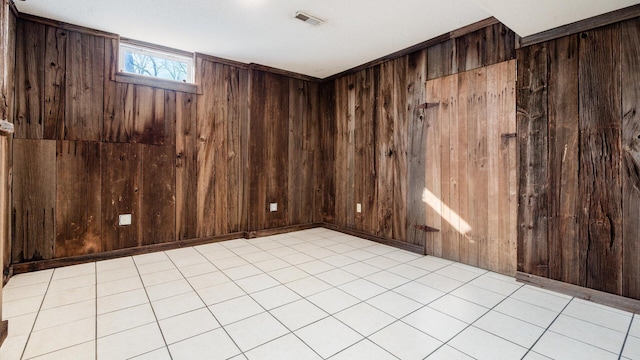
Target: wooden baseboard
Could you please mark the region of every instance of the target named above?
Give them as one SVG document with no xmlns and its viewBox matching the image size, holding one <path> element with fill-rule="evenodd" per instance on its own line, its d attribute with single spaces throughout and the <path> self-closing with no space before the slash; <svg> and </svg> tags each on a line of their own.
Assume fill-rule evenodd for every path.
<svg viewBox="0 0 640 360">
<path fill-rule="evenodd" d="M 398 248 L 423 255 L 424 253 L 424 247 L 420 245 L 413 244 L 391 239 L 384 238 L 366 233 L 359 230 L 346 228 L 334 224 L 324 223 L 323 222 L 322 226 L 328 229 L 359 237 L 380 243 Z"/>
<path fill-rule="evenodd" d="M 244 233 L 244 238 L 249 239 L 260 237 L 268 236 L 286 233 L 290 232 L 299 231 L 315 228 L 323 226 L 323 223 L 312 223 L 308 224 L 293 225 L 282 227 L 252 231 L 248 231 Z"/>
<path fill-rule="evenodd" d="M 571 296 L 596 303 L 635 313 L 640 315 L 640 300 L 633 299 L 600 291 L 587 288 L 567 283 L 521 272 L 517 272 L 516 277 L 517 281 Z"/>
<path fill-rule="evenodd" d="M 8 334 L 8 320 L 3 320 L 5 321 L 0 321 L 0 346 L 2 345 Z"/>
</svg>

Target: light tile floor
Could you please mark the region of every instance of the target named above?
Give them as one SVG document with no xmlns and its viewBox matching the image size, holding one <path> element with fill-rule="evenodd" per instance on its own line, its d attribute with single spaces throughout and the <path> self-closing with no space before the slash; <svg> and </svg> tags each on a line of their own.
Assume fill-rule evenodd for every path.
<svg viewBox="0 0 640 360">
<path fill-rule="evenodd" d="M 640 359 L 640 316 L 518 283 L 511 278 L 469 266 L 429 256 L 422 256 L 322 228 L 298 232 L 249 240 L 242 239 L 30 273 L 14 276 L 4 288 L 3 316 L 10 321 L 10 334 L 0 351 L 1 360 L 28 359 L 296 359 L 367 359 Z"/>
</svg>

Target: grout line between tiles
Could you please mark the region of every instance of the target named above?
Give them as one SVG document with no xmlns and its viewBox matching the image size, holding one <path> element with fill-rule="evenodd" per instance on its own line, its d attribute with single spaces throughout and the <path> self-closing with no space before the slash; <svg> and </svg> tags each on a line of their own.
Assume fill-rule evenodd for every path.
<svg viewBox="0 0 640 360">
<path fill-rule="evenodd" d="M 34 320 L 28 335 L 20 356 L 20 359 L 23 359 L 32 334 L 39 315 L 50 286 L 55 270 L 53 271 L 52 271 L 47 284 L 47 289 L 46 289 L 36 313 L 36 316 Z"/>
</svg>

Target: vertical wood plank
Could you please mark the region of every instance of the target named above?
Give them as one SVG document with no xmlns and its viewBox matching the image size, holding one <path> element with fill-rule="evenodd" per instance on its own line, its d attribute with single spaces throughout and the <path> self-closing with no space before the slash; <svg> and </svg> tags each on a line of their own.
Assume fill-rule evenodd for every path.
<svg viewBox="0 0 640 360">
<path fill-rule="evenodd" d="M 266 92 L 266 81 L 264 72 L 254 70 L 250 70 L 250 128 L 249 133 L 251 137 L 249 142 L 250 146 L 249 162 L 250 166 L 250 190 L 249 197 L 251 204 L 248 209 L 249 211 L 249 230 L 254 231 L 260 229 L 260 224 L 264 224 L 268 207 L 266 203 L 267 180 L 262 171 L 263 167 L 253 165 L 256 164 L 263 164 L 265 160 L 264 140 L 263 139 L 264 134 L 267 130 L 264 118 L 265 110 L 265 103 L 257 96 Z"/>
<path fill-rule="evenodd" d="M 345 179 L 344 192 L 344 201 L 345 225 L 348 227 L 354 227 L 355 223 L 356 203 L 358 200 L 356 197 L 355 188 L 354 173 L 356 164 L 355 159 L 355 135 L 355 127 L 356 121 L 355 117 L 356 105 L 356 93 L 355 89 L 357 85 L 356 75 L 349 75 L 347 78 L 347 88 L 344 95 L 347 101 L 344 109 L 346 118 L 343 139 L 345 148 L 346 162 L 344 165 L 344 175 Z M 374 210 L 369 208 L 367 210 L 363 209 L 363 211 L 369 211 L 369 215 Z"/>
<path fill-rule="evenodd" d="M 321 112 L 319 122 L 320 127 L 319 132 L 321 139 L 321 150 L 322 156 L 321 165 L 317 171 L 318 177 L 322 187 L 322 221 L 329 223 L 336 222 L 335 210 L 336 208 L 336 181 L 337 173 L 336 164 L 338 160 L 336 158 L 336 145 L 337 141 L 336 118 L 336 81 L 320 84 L 320 92 Z"/>
<path fill-rule="evenodd" d="M 488 203 L 487 190 L 488 184 L 487 161 L 488 157 L 487 148 L 486 86 L 486 68 L 480 68 L 470 73 L 474 79 L 469 87 L 468 124 L 468 140 L 469 160 L 468 167 L 471 178 L 469 191 L 472 196 L 469 208 L 470 212 L 469 217 L 472 221 L 471 229 L 472 243 L 470 241 L 469 264 L 487 269 L 489 256 L 487 244 L 488 218 L 487 209 Z"/>
<path fill-rule="evenodd" d="M 227 163 L 226 173 L 227 189 L 227 203 L 228 213 L 226 226 L 228 232 L 237 232 L 242 230 L 241 226 L 242 212 L 244 208 L 241 204 L 243 194 L 242 189 L 243 177 L 241 155 L 242 157 L 242 149 L 241 149 L 243 138 L 241 131 L 242 123 L 242 113 L 240 108 L 247 105 L 242 103 L 242 96 L 247 94 L 241 92 L 240 71 L 242 70 L 229 66 L 225 66 L 227 103 L 227 151 L 225 160 Z"/>
<path fill-rule="evenodd" d="M 580 210 L 579 219 L 580 237 L 583 241 L 581 251 L 587 251 L 587 258 L 586 287 L 621 295 L 622 287 L 622 230 L 621 125 L 620 40 L 619 25 L 613 25 L 580 34 L 579 61 L 579 82 L 580 114 L 579 118 L 580 140 L 580 177 L 585 180 L 580 182 Z"/>
<path fill-rule="evenodd" d="M 517 131 L 519 138 L 518 146 L 519 180 L 518 235 L 518 270 L 543 277 L 548 277 L 548 210 L 547 206 L 548 198 L 548 156 L 547 101 L 548 97 L 547 90 L 548 69 L 547 64 L 547 47 L 544 43 L 517 50 L 518 67 L 516 100 L 517 104 Z"/>
<path fill-rule="evenodd" d="M 504 274 L 515 274 L 517 270 L 518 249 L 517 251 L 518 241 L 518 165 L 517 157 L 518 147 L 517 137 L 510 140 L 508 147 L 508 153 L 507 157 L 508 163 L 508 181 L 509 203 L 508 214 L 509 212 L 509 220 L 507 250 L 502 252 L 507 258 L 503 261 L 501 259 L 501 264 L 509 264 L 502 267 L 505 271 Z M 517 70 L 517 60 L 510 60 L 507 84 L 508 84 L 508 91 L 504 103 L 504 107 L 509 109 L 509 119 L 506 133 L 511 134 L 517 134 L 516 100 L 517 92 L 516 88 Z"/>
<path fill-rule="evenodd" d="M 407 193 L 407 241 L 410 243 L 424 245 L 426 234 L 417 228 L 416 225 L 425 225 L 426 215 L 426 205 L 422 198 L 425 187 L 426 145 L 426 128 L 425 124 L 426 110 L 423 104 L 426 100 L 427 62 L 427 50 L 408 55 L 407 88 L 408 146 Z"/>
<path fill-rule="evenodd" d="M 142 234 L 141 245 L 148 245 L 175 241 L 176 218 L 175 195 L 176 188 L 175 179 L 175 146 L 163 146 L 141 145 L 141 188 L 140 225 Z"/>
<path fill-rule="evenodd" d="M 14 236 L 12 260 L 16 263 L 50 259 L 54 256 L 55 231 L 56 185 L 55 177 L 56 169 L 56 141 L 50 140 L 14 139 L 13 144 L 14 148 L 13 189 L 13 216 Z"/>
<path fill-rule="evenodd" d="M 442 227 L 441 212 L 442 214 L 441 193 L 441 176 L 440 172 L 441 166 L 441 159 L 440 155 L 441 147 L 440 143 L 441 137 L 441 129 L 440 108 L 442 105 L 441 93 L 442 83 L 442 78 L 427 81 L 426 88 L 426 101 L 427 105 L 426 120 L 426 144 L 425 189 L 423 197 L 427 204 L 426 211 L 426 225 L 434 228 L 440 230 Z M 426 253 L 432 255 L 441 257 L 443 253 L 442 250 L 442 237 L 439 231 L 429 236 L 426 245 Z"/>
<path fill-rule="evenodd" d="M 102 175 L 102 233 L 101 237 L 102 241 L 101 249 L 105 251 L 135 247 L 142 245 L 140 217 L 140 209 L 141 201 L 140 197 L 141 185 L 141 145 L 137 144 L 101 143 Z M 120 214 L 132 214 L 132 225 L 124 226 L 118 225 Z"/>
<path fill-rule="evenodd" d="M 394 191 L 393 210 L 393 231 L 392 238 L 401 241 L 406 241 L 407 207 L 408 142 L 408 118 L 407 110 L 409 107 L 407 101 L 407 70 L 408 64 L 407 57 L 403 57 L 395 60 L 394 93 L 394 115 L 395 119 L 393 132 L 394 136 L 393 143 L 394 143 L 393 162 L 394 173 L 393 180 Z"/>
<path fill-rule="evenodd" d="M 64 140 L 77 140 L 100 141 L 102 137 L 103 119 L 104 82 L 105 42 L 104 38 L 96 36 L 69 31 L 67 35 L 67 56 L 65 82 L 65 127 Z"/>
<path fill-rule="evenodd" d="M 459 254 L 459 243 L 458 234 L 459 222 L 453 211 L 456 207 L 453 203 L 456 191 L 457 180 L 454 175 L 453 167 L 457 168 L 457 155 L 452 149 L 454 141 L 451 138 L 458 135 L 453 131 L 457 130 L 458 114 L 458 76 L 446 76 L 441 79 L 441 87 L 439 115 L 440 123 L 440 154 L 435 156 L 440 156 L 440 169 L 441 183 L 440 199 L 442 203 L 441 210 L 441 216 L 442 218 L 440 232 L 442 240 L 442 256 L 447 259 L 458 260 Z"/>
<path fill-rule="evenodd" d="M 46 30 L 46 43 L 44 64 L 44 119 L 43 138 L 57 140 L 62 138 L 64 132 L 65 104 L 65 90 L 66 46 L 67 31 L 53 27 L 47 25 Z"/>
<path fill-rule="evenodd" d="M 578 141 L 579 137 L 578 60 L 578 35 L 573 35 L 554 40 L 548 43 L 549 69 L 548 105 L 549 119 L 549 218 L 548 222 L 549 252 L 549 278 L 584 286 L 580 281 L 580 274 L 584 273 L 585 259 L 580 249 L 579 227 L 577 222 L 579 193 L 579 150 Z"/>
<path fill-rule="evenodd" d="M 96 142 L 72 141 L 58 141 L 56 159 L 57 170 L 56 175 L 56 224 L 55 257 L 59 258 L 101 252 L 101 247 L 101 184 L 101 169 L 100 144 Z"/>
<path fill-rule="evenodd" d="M 176 197 L 176 240 L 192 239 L 196 237 L 197 217 L 197 200 L 196 196 L 197 192 L 196 123 L 196 96 L 187 93 L 177 92 L 175 101 L 176 105 Z"/>
<path fill-rule="evenodd" d="M 376 172 L 376 181 L 377 201 L 380 206 L 377 207 L 377 234 L 385 238 L 392 238 L 393 234 L 393 223 L 394 175 L 395 171 L 393 158 L 395 150 L 394 145 L 395 102 L 394 79 L 395 67 L 393 62 L 385 62 L 379 66 L 380 70 L 380 76 L 379 91 L 377 96 L 380 100 L 379 113 L 374 121 L 375 136 L 376 158 L 377 162 L 374 169 Z M 358 130 L 362 127 L 356 124 Z"/>
<path fill-rule="evenodd" d="M 289 98 L 288 121 L 289 134 L 288 139 L 288 164 L 298 170 L 288 172 L 288 198 L 292 200 L 288 207 L 288 224 L 301 223 L 303 216 L 304 177 L 308 172 L 308 164 L 306 162 L 306 157 L 303 153 L 303 143 L 307 141 L 303 134 L 303 129 L 306 118 L 305 93 L 304 81 L 296 79 L 289 79 Z"/>
<path fill-rule="evenodd" d="M 487 98 L 486 113 L 487 123 L 487 214 L 486 261 L 487 269 L 498 271 L 500 267 L 501 251 L 501 244 L 506 241 L 501 220 L 508 216 L 508 212 L 501 213 L 500 210 L 507 210 L 506 204 L 508 200 L 504 177 L 507 173 L 508 167 L 506 163 L 502 161 L 503 153 L 501 146 L 501 126 L 505 122 L 502 105 L 502 100 L 506 93 L 505 82 L 507 75 L 506 62 L 486 67 L 487 90 L 486 94 Z"/>
<path fill-rule="evenodd" d="M 640 116 L 638 112 L 637 105 L 640 93 L 640 19 L 632 19 L 621 24 L 621 33 L 622 101 L 622 112 L 623 116 L 622 129 L 622 175 L 623 191 L 622 195 L 623 223 L 623 244 L 622 295 L 640 300 L 640 265 L 638 261 L 640 257 Z"/>
<path fill-rule="evenodd" d="M 468 263 L 470 254 L 471 234 L 470 235 L 472 220 L 469 215 L 470 214 L 469 207 L 473 200 L 472 199 L 473 194 L 469 190 L 469 184 L 473 179 L 468 170 L 469 157 L 468 120 L 469 103 L 467 99 L 473 78 L 471 72 L 464 72 L 457 75 L 458 83 L 458 127 L 456 139 L 458 150 L 457 172 L 459 175 L 457 183 L 459 196 L 457 210 L 460 225 L 468 225 L 458 231 L 458 247 L 459 251 L 458 260 L 464 263 Z"/>
<path fill-rule="evenodd" d="M 458 72 L 463 72 L 478 68 L 482 66 L 483 40 L 484 30 L 481 29 L 462 36 L 455 39 L 456 43 L 457 67 Z"/>
<path fill-rule="evenodd" d="M 16 39 L 16 64 L 20 65 L 16 67 L 15 90 L 16 109 L 14 138 L 43 139 L 44 88 L 45 30 L 44 25 L 22 20 L 17 22 Z"/>
<path fill-rule="evenodd" d="M 429 80 L 453 74 L 458 72 L 458 59 L 456 41 L 454 38 L 431 46 L 427 49 L 428 57 L 428 63 L 426 80 Z"/>
</svg>

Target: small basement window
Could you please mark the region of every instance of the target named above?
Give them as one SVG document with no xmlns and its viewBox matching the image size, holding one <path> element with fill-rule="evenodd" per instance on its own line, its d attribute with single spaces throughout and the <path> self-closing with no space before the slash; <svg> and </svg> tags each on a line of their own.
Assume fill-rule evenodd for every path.
<svg viewBox="0 0 640 360">
<path fill-rule="evenodd" d="M 120 42 L 119 51 L 119 70 L 120 72 L 186 83 L 194 83 L 194 62 L 193 57 L 155 49 L 134 44 Z"/>
</svg>

